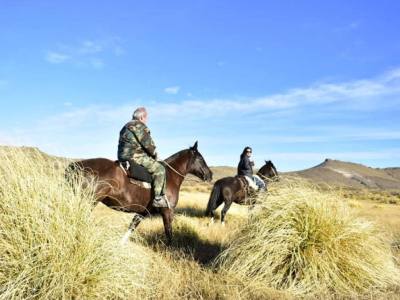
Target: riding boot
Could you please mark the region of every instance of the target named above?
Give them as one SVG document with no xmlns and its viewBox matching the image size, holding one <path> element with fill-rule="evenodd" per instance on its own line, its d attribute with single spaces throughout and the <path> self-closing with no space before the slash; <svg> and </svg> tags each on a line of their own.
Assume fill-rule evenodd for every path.
<svg viewBox="0 0 400 300">
<path fill-rule="evenodd" d="M 152 204 L 154 206 L 152 207 L 161 208 L 170 208 L 170 205 L 166 196 L 167 195 L 158 195 L 160 196 L 155 196 L 155 197 Z"/>
</svg>

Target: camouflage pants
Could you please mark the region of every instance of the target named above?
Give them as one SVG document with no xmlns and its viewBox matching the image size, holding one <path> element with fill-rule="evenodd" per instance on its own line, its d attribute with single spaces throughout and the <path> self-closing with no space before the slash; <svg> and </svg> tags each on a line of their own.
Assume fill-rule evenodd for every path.
<svg viewBox="0 0 400 300">
<path fill-rule="evenodd" d="M 166 173 L 165 168 L 161 163 L 146 155 L 135 155 L 134 154 L 133 159 L 137 164 L 141 165 L 147 169 L 152 176 L 155 195 L 156 196 L 163 195 L 164 193 L 164 189 L 166 182 Z"/>
</svg>

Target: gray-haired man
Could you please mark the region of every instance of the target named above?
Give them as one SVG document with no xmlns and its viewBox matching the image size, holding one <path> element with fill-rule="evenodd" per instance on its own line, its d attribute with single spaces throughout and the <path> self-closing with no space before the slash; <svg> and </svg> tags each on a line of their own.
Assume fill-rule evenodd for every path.
<svg viewBox="0 0 400 300">
<path fill-rule="evenodd" d="M 128 161 L 132 161 L 146 168 L 152 176 L 155 197 L 153 201 L 153 207 L 169 207 L 167 198 L 164 194 L 164 188 L 166 184 L 166 178 L 165 169 L 163 165 L 157 161 L 156 147 L 152 138 L 151 137 L 149 128 L 146 126 L 148 115 L 146 109 L 143 107 L 139 107 L 134 111 L 132 120 L 130 121 L 121 129 L 120 133 L 118 149 L 118 160 L 122 162 Z"/>
</svg>

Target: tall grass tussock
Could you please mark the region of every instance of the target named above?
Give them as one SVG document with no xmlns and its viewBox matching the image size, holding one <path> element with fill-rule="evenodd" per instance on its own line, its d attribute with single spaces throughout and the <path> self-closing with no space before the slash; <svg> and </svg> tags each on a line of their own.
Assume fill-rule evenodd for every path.
<svg viewBox="0 0 400 300">
<path fill-rule="evenodd" d="M 65 161 L 60 163 L 47 158 L 38 152 L 27 153 L 17 149 L 4 151 L 0 148 L 0 299 L 122 299 L 139 297 L 142 295 L 151 296 L 151 290 L 146 276 L 151 260 L 140 247 L 133 244 L 121 248 L 117 239 L 121 236 L 106 227 L 95 226 L 91 213 L 94 199 L 93 186 L 85 189 L 80 188 L 79 178 L 72 179 L 75 187 L 74 191 L 64 178 Z"/>
<path fill-rule="evenodd" d="M 272 288 L 287 291 L 295 295 L 323 295 L 337 297 L 351 297 L 384 292 L 389 288 L 398 287 L 400 276 L 389 243 L 380 229 L 370 222 L 356 217 L 342 199 L 333 192 L 321 192 L 310 184 L 303 182 L 288 181 L 279 185 L 279 188 L 273 189 L 268 196 L 261 197 L 261 206 L 250 214 L 248 222 L 236 234 L 232 241 L 216 261 L 219 269 L 247 278 L 251 282 L 258 282 Z"/>
</svg>

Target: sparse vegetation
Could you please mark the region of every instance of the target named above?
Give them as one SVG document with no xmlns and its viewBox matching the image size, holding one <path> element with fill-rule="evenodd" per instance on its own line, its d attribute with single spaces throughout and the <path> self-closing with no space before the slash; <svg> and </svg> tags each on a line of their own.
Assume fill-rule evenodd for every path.
<svg viewBox="0 0 400 300">
<path fill-rule="evenodd" d="M 342 192 L 343 197 L 349 199 L 354 199 L 366 201 L 373 201 L 381 203 L 392 204 L 396 204 L 396 205 L 400 204 L 400 192 L 397 190 L 387 190 L 365 189 L 358 189 L 344 188 Z"/>
</svg>

